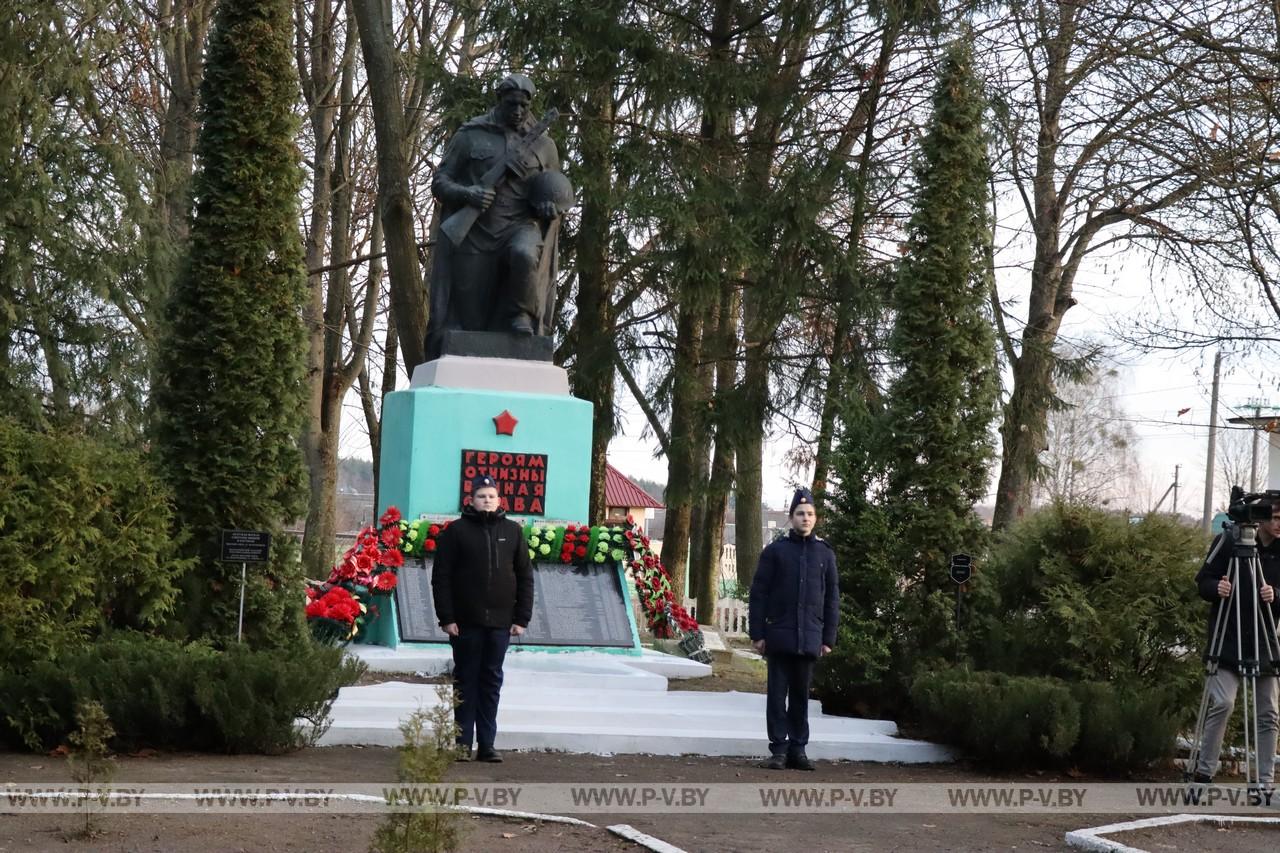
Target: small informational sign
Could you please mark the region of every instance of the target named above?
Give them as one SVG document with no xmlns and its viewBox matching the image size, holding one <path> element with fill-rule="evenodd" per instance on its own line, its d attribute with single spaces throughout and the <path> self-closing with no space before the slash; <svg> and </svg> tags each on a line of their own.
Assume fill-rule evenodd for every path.
<svg viewBox="0 0 1280 853">
<path fill-rule="evenodd" d="M 263 563 L 269 561 L 271 537 L 269 533 L 264 531 L 230 530 L 223 529 L 221 533 L 221 560 L 226 562 L 247 563 Z"/>
<path fill-rule="evenodd" d="M 472 479 L 487 475 L 496 482 L 503 509 L 507 512 L 526 516 L 542 516 L 545 512 L 547 467 L 547 454 L 542 454 L 464 449 L 461 456 L 459 509 L 471 502 Z"/>
<path fill-rule="evenodd" d="M 952 580 L 958 584 L 964 584 L 972 577 L 972 559 L 970 555 L 958 553 L 951 556 L 949 573 Z"/>
</svg>

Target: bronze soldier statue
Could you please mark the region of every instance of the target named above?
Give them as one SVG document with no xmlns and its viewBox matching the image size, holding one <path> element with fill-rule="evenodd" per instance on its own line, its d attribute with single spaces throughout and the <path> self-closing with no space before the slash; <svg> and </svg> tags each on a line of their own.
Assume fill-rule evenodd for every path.
<svg viewBox="0 0 1280 853">
<path fill-rule="evenodd" d="M 561 215 L 572 205 L 573 190 L 561 172 L 558 151 L 544 129 L 556 117 L 553 110 L 540 124 L 534 121 L 529 107 L 536 89 L 527 76 L 512 73 L 497 85 L 495 108 L 464 123 L 448 143 L 444 157 L 433 177 L 432 191 L 443 207 L 433 252 L 430 323 L 426 345 L 429 359 L 440 356 L 440 334 L 447 330 L 502 332 L 522 337 L 551 335 L 554 318 L 557 242 Z"/>
</svg>

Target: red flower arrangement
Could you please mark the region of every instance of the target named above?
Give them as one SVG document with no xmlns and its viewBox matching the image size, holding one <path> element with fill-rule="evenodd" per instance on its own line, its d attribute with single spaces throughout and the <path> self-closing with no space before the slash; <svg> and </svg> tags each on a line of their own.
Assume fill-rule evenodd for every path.
<svg viewBox="0 0 1280 853">
<path fill-rule="evenodd" d="M 399 509 L 391 506 L 379 520 L 377 529 L 371 526 L 363 529 L 324 582 L 308 582 L 306 616 L 313 634 L 318 640 L 328 643 L 348 642 L 356 636 L 370 612 L 378 612 L 372 601 L 373 596 L 391 594 L 399 581 L 395 571 L 405 563 L 402 546 L 405 529 Z"/>
<path fill-rule="evenodd" d="M 393 506 L 379 519 L 379 527 L 364 529 L 323 583 L 312 583 L 308 591 L 307 618 L 317 637 L 329 642 L 346 642 L 354 638 L 370 615 L 378 613 L 375 596 L 393 594 L 398 582 L 396 570 L 404 565 L 406 557 L 432 556 L 438 547 L 438 538 L 451 522 L 405 521 Z M 606 568 L 621 558 L 632 576 L 647 626 L 655 637 L 667 639 L 698 631 L 697 623 L 676 600 L 668 573 L 631 517 L 625 527 L 569 524 L 562 528 L 541 524 L 536 529 L 539 546 L 531 555 L 534 559 Z M 333 597 L 325 599 L 334 589 L 344 590 Z"/>
</svg>

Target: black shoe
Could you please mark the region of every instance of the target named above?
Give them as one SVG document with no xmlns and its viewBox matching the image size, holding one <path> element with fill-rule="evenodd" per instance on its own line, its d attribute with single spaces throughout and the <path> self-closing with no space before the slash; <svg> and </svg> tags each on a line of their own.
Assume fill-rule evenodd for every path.
<svg viewBox="0 0 1280 853">
<path fill-rule="evenodd" d="M 804 752 L 798 752 L 796 753 L 789 753 L 786 758 L 785 764 L 786 768 L 807 771 L 813 771 L 817 768 Z"/>
<path fill-rule="evenodd" d="M 522 337 L 526 337 L 533 336 L 535 332 L 532 323 L 528 317 L 520 317 L 512 321 L 510 328 L 513 334 Z"/>
<path fill-rule="evenodd" d="M 502 763 L 503 759 L 502 755 L 492 747 L 480 747 L 477 751 L 475 761 L 489 763 Z"/>
<path fill-rule="evenodd" d="M 1211 776 L 1196 772 L 1191 781 L 1196 784 L 1212 784 L 1213 780 Z"/>
<path fill-rule="evenodd" d="M 768 760 L 760 765 L 764 768 L 772 770 L 782 770 L 786 768 L 786 757 L 782 754 L 772 754 Z"/>
</svg>

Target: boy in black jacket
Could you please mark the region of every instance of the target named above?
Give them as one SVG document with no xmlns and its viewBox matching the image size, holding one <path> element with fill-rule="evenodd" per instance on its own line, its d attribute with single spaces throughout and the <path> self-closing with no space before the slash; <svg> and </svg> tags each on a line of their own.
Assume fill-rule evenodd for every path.
<svg viewBox="0 0 1280 853">
<path fill-rule="evenodd" d="M 797 489 L 790 505 L 791 531 L 765 548 L 761 555 L 749 594 L 749 634 L 756 650 L 765 656 L 767 664 L 767 695 L 766 720 L 771 756 L 766 765 L 769 769 L 816 769 L 806 754 L 809 732 L 807 715 L 811 680 L 816 659 L 830 652 L 835 643 L 839 613 L 839 590 L 834 550 L 813 532 L 817 519 L 810 490 Z"/>
<path fill-rule="evenodd" d="M 531 620 L 534 590 L 533 571 L 522 526 L 504 516 L 495 480 L 484 475 L 473 480 L 471 504 L 465 506 L 461 518 L 444 529 L 439 536 L 432 575 L 433 598 L 439 623 L 450 638 L 454 661 L 454 676 L 460 699 L 455 711 L 460 759 L 469 759 L 473 735 L 478 744 L 475 760 L 497 763 L 503 760 L 494 747 L 497 713 L 503 676 L 503 665 L 510 637 L 522 635 Z"/>
</svg>

